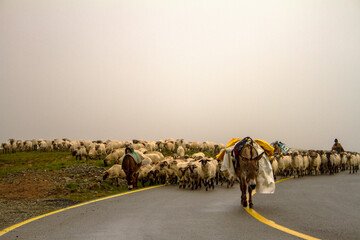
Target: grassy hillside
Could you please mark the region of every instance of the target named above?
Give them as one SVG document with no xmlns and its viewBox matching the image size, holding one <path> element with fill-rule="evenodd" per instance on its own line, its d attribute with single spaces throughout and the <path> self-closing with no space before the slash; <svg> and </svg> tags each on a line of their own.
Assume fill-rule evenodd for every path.
<svg viewBox="0 0 360 240">
<path fill-rule="evenodd" d="M 85 161 L 85 159 L 81 160 L 77 160 L 68 152 L 42 152 L 34 151 L 32 152 L 20 152 L 8 154 L 0 153 L 0 177 L 3 177 L 10 173 L 11 173 L 27 169 L 38 170 L 44 170 L 53 171 L 60 170 L 69 166 L 76 165 L 85 164 L 93 166 L 103 166 L 103 162 L 100 160 L 93 160 Z"/>
</svg>

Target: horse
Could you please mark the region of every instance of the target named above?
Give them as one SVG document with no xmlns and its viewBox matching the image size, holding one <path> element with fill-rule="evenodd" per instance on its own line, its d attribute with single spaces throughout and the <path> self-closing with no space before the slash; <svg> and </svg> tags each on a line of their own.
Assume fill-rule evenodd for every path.
<svg viewBox="0 0 360 240">
<path fill-rule="evenodd" d="M 124 157 L 122 164 L 122 168 L 124 171 L 126 175 L 126 179 L 128 184 L 128 189 L 131 190 L 138 187 L 137 185 L 138 179 L 138 171 L 141 166 L 141 162 L 138 164 L 136 163 L 134 159 L 130 154 L 126 154 Z"/>
<path fill-rule="evenodd" d="M 252 192 L 256 187 L 256 180 L 258 175 L 258 171 L 259 167 L 258 168 L 259 161 L 263 156 L 264 152 L 259 155 L 253 144 L 254 144 L 253 140 L 249 139 L 242 148 L 238 154 L 235 153 L 235 172 L 237 176 L 240 180 L 241 202 L 243 207 L 247 207 L 249 202 L 249 207 L 251 208 L 253 207 L 252 198 Z M 247 203 L 247 195 L 246 197 L 247 190 L 249 195 L 249 199 Z"/>
</svg>

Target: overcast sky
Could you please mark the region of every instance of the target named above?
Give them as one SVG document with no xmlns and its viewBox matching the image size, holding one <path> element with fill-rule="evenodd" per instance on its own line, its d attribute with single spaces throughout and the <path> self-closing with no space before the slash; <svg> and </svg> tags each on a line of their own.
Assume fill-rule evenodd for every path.
<svg viewBox="0 0 360 240">
<path fill-rule="evenodd" d="M 352 0 L 291 0 L 242 1 L 212 0 L 201 1 L 157 0 L 145 1 L 130 0 L 122 1 L 28 1 L 0 0 L 0 141 L 5 142 L 10 138 L 23 139 L 41 138 L 45 139 L 64 138 L 97 140 L 102 139 L 129 140 L 133 139 L 156 140 L 170 138 L 183 138 L 187 141 L 212 141 L 226 144 L 231 138 L 248 136 L 272 142 L 280 139 L 291 147 L 306 149 L 330 149 L 336 137 L 345 149 L 360 152 L 360 1 Z"/>
</svg>

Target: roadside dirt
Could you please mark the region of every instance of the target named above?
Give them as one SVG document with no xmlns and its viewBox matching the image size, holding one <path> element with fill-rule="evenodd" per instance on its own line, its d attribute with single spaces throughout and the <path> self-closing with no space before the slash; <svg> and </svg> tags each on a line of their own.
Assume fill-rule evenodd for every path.
<svg viewBox="0 0 360 240">
<path fill-rule="evenodd" d="M 102 175 L 105 169 L 100 167 L 85 165 L 76 165 L 58 171 L 32 170 L 29 169 L 9 174 L 6 177 L 0 178 L 0 230 L 4 229 L 10 226 L 25 220 L 53 211 L 60 209 L 79 203 L 79 201 L 72 201 L 65 198 L 73 193 L 90 192 L 95 192 L 100 189 L 107 188 L 102 183 Z"/>
</svg>

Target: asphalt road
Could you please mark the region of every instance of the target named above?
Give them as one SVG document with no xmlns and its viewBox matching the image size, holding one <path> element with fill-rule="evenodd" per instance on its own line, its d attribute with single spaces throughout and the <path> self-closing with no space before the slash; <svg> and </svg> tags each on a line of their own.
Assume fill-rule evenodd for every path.
<svg viewBox="0 0 360 240">
<path fill-rule="evenodd" d="M 175 186 L 166 186 L 121 196 L 89 204 L 42 218 L 19 227 L 1 236 L 0 240 L 11 239 L 59 239 L 63 240 L 82 239 L 90 240 L 97 239 L 221 239 L 299 239 L 299 238 L 271 227 L 254 218 L 241 207 L 239 185 L 235 185 L 232 189 L 218 186 L 213 190 L 207 192 L 203 189 L 198 191 L 179 189 Z M 277 184 L 275 194 L 271 195 L 256 194 L 253 199 L 255 210 L 264 217 L 290 229 L 321 239 L 360 239 L 360 173 L 353 175 L 346 173 L 330 176 L 305 177 L 300 179 L 290 179 Z"/>
</svg>

